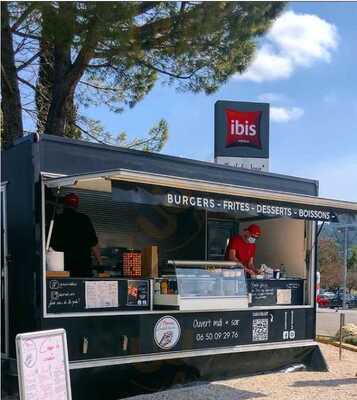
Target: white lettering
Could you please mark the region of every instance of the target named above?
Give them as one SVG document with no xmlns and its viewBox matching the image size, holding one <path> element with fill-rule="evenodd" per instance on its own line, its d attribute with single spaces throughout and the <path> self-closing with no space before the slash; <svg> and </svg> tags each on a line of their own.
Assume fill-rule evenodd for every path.
<svg viewBox="0 0 357 400">
<path fill-rule="evenodd" d="M 256 134 L 256 125 L 250 125 L 249 128 L 249 135 L 251 136 L 255 136 Z"/>
</svg>

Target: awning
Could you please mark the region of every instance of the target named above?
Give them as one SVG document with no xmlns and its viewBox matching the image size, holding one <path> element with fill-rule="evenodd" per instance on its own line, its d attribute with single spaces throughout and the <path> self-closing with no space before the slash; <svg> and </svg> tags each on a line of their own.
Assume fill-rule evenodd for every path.
<svg viewBox="0 0 357 400">
<path fill-rule="evenodd" d="M 357 213 L 357 203 L 277 191 L 240 186 L 217 182 L 199 180 L 132 170 L 119 169 L 94 173 L 52 178 L 44 178 L 47 187 L 68 187 L 113 193 L 113 198 L 119 200 L 120 196 L 115 192 L 121 190 L 120 182 L 129 182 L 135 184 L 135 189 L 127 198 L 136 203 L 135 197 L 143 203 L 179 206 L 178 202 L 173 204 L 173 195 L 182 195 L 180 202 L 184 199 L 183 206 L 190 206 L 204 208 L 214 211 L 223 211 L 222 206 L 230 205 L 226 212 L 230 211 L 231 207 L 230 201 L 236 201 L 239 208 L 259 206 L 259 211 L 265 216 L 284 216 L 333 222 L 337 220 L 333 212 L 348 212 Z M 126 187 L 121 195 L 124 202 L 130 190 L 130 185 Z M 153 191 L 154 186 L 162 189 Z M 292 210 L 281 210 L 285 207 Z M 294 215 L 282 215 L 283 213 Z M 267 212 L 262 212 L 263 208 Z M 276 215 L 276 210 L 280 215 Z"/>
</svg>

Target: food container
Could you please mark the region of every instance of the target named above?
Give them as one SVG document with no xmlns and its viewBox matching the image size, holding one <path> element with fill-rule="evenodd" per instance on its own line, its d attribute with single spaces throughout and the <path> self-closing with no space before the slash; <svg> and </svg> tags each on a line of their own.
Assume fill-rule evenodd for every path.
<svg viewBox="0 0 357 400">
<path fill-rule="evenodd" d="M 55 251 L 51 248 L 48 248 L 50 249 L 46 252 L 47 270 L 50 271 L 64 271 L 64 253 L 62 252 Z"/>
<path fill-rule="evenodd" d="M 274 279 L 280 279 L 281 275 L 280 269 L 276 269 L 275 268 L 274 273 L 273 275 Z"/>
</svg>

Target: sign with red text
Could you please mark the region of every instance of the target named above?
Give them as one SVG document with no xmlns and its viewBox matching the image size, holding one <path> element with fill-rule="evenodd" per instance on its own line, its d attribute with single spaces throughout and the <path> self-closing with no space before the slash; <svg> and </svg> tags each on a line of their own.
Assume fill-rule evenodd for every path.
<svg viewBox="0 0 357 400">
<path fill-rule="evenodd" d="M 63 329 L 55 329 L 57 330 L 40 331 L 16 335 L 16 342 L 17 364 L 19 384 L 20 400 L 71 400 L 71 392 L 68 356 L 66 334 Z"/>
<path fill-rule="evenodd" d="M 229 101 L 218 101 L 215 105 L 215 162 L 235 167 L 259 170 L 268 171 L 269 161 L 269 104 L 265 103 L 237 102 Z"/>
</svg>

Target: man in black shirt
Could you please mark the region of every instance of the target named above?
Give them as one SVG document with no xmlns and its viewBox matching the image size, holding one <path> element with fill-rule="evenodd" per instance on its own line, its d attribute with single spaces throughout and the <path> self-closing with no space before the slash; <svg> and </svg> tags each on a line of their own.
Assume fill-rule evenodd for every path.
<svg viewBox="0 0 357 400">
<path fill-rule="evenodd" d="M 98 239 L 93 226 L 88 216 L 77 211 L 79 204 L 79 196 L 71 192 L 64 197 L 64 208 L 63 213 L 59 215 L 55 218 L 51 242 L 51 246 L 55 251 L 64 251 L 64 261 L 65 269 L 70 271 L 72 277 L 88 277 L 92 276 L 92 271 L 91 254 L 95 255 L 98 265 L 101 265 L 100 249 L 98 243 Z"/>
</svg>

